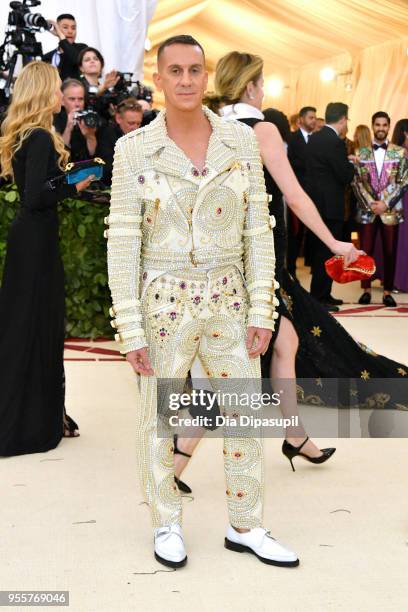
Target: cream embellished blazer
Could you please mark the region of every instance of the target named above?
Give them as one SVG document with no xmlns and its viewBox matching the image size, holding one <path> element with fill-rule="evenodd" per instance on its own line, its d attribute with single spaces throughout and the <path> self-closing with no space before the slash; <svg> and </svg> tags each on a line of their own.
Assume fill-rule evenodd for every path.
<svg viewBox="0 0 408 612">
<path fill-rule="evenodd" d="M 178 146 L 168 137 L 164 110 L 150 125 L 121 137 L 116 144 L 114 161 L 110 213 L 105 221 L 109 228 L 104 232 L 107 239 L 109 281 L 113 304 L 110 314 L 115 319 L 111 322 L 118 332 L 115 337 L 124 353 L 146 346 L 142 311 L 140 307 L 140 290 L 142 278 L 150 280 L 165 272 L 179 270 L 186 272 L 211 269 L 228 264 L 236 265 L 243 277 L 248 291 L 250 304 L 247 325 L 274 330 L 277 300 L 274 296 L 274 274 L 275 260 L 273 234 L 274 219 L 269 214 L 261 160 L 255 135 L 251 128 L 237 121 L 225 121 L 203 106 L 205 113 L 212 127 L 205 166 L 200 172 Z"/>
</svg>

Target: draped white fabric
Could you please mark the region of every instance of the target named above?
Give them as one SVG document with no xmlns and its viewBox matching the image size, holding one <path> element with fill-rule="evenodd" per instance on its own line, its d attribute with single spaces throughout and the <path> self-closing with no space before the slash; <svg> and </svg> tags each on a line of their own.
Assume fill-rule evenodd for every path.
<svg viewBox="0 0 408 612">
<path fill-rule="evenodd" d="M 135 78 L 142 78 L 143 72 L 144 48 L 147 28 L 158 0 L 43 0 L 40 6 L 32 8 L 30 12 L 38 12 L 48 19 L 55 19 L 59 14 L 68 12 L 76 16 L 78 27 L 77 42 L 83 42 L 100 50 L 105 59 L 107 71 L 114 68 L 123 71 L 135 72 Z M 42 43 L 44 53 L 56 47 L 58 42 L 56 37 L 47 32 L 38 35 L 38 40 Z M 8 14 L 10 10 L 9 2 L 2 0 L 0 4 L 0 40 L 4 35 Z"/>
</svg>

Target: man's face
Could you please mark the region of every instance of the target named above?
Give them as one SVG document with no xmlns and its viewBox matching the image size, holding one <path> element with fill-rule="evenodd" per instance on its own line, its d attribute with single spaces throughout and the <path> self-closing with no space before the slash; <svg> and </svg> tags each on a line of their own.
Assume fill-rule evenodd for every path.
<svg viewBox="0 0 408 612">
<path fill-rule="evenodd" d="M 201 106 L 204 93 L 207 87 L 208 78 L 208 74 L 205 69 L 204 58 L 201 49 L 196 46 L 181 44 L 175 44 L 165 48 L 158 63 L 158 72 L 153 75 L 155 86 L 164 93 L 167 108 L 172 108 L 182 111 L 192 111 Z"/>
<path fill-rule="evenodd" d="M 119 126 L 124 134 L 128 133 L 139 128 L 142 122 L 143 117 L 143 113 L 141 111 L 131 110 L 127 110 L 121 114 L 116 112 L 115 118 L 116 122 Z"/>
<path fill-rule="evenodd" d="M 305 130 L 310 133 L 314 131 L 316 126 L 316 113 L 313 111 L 308 111 L 304 116 L 299 118 L 299 122 L 301 126 Z"/>
<path fill-rule="evenodd" d="M 372 126 L 374 137 L 378 142 L 382 142 L 386 140 L 390 127 L 387 118 L 376 118 Z"/>
<path fill-rule="evenodd" d="M 72 20 L 68 19 L 63 19 L 58 22 L 59 26 L 66 37 L 67 39 L 71 44 L 75 42 L 77 33 L 77 29 L 76 22 Z"/>
<path fill-rule="evenodd" d="M 63 96 L 62 103 L 66 110 L 67 114 L 73 111 L 79 111 L 84 110 L 85 104 L 85 98 L 84 91 L 83 87 L 75 85 L 71 85 L 64 91 Z"/>
</svg>

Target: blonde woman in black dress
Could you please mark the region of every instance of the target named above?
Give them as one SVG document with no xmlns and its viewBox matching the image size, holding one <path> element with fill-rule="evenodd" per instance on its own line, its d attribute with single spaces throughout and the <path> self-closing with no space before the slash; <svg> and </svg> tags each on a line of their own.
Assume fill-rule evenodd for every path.
<svg viewBox="0 0 408 612">
<path fill-rule="evenodd" d="M 23 68 L 15 83 L 12 101 L 1 129 L 0 156 L 2 176 L 15 179 L 20 197 L 20 208 L 9 230 L 6 259 L 0 294 L 0 457 L 47 451 L 57 446 L 63 436 L 70 437 L 78 435 L 76 423 L 65 413 L 64 402 L 65 380 L 63 362 L 64 327 L 64 275 L 59 249 L 57 203 L 67 197 L 73 197 L 91 183 L 92 177 L 75 185 L 49 183 L 50 179 L 61 174 L 68 157 L 62 138 L 52 129 L 53 114 L 59 112 L 61 105 L 60 79 L 56 68 L 43 62 L 32 62 Z"/>
</svg>

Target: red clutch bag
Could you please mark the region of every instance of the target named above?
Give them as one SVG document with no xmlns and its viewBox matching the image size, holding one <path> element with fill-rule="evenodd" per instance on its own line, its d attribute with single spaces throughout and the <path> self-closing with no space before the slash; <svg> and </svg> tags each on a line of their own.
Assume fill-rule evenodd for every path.
<svg viewBox="0 0 408 612">
<path fill-rule="evenodd" d="M 360 255 L 357 260 L 353 262 L 346 267 L 344 267 L 344 257 L 336 255 L 325 262 L 325 268 L 328 275 L 337 282 L 342 284 L 358 280 L 362 280 L 370 278 L 375 273 L 376 269 L 375 263 L 373 258 L 367 255 Z"/>
</svg>

